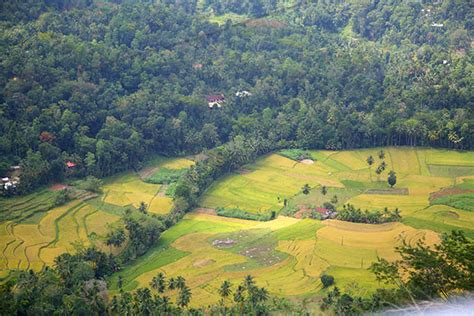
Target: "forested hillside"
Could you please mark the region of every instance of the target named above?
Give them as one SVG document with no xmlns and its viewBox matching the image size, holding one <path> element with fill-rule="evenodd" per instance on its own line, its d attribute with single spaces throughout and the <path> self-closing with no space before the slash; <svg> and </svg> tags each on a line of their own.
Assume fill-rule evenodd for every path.
<svg viewBox="0 0 474 316">
<path fill-rule="evenodd" d="M 26 191 L 44 183 L 64 177 L 67 172 L 65 162 L 70 161 L 78 165 L 71 174 L 104 176 L 135 167 L 151 152 L 171 155 L 194 153 L 220 145 L 239 135 L 270 143 L 272 148 L 295 147 L 322 149 L 338 149 L 392 145 L 430 146 L 472 150 L 474 146 L 474 74 L 472 44 L 474 21 L 472 2 L 466 1 L 413 1 L 391 0 L 369 1 L 357 0 L 329 2 L 313 1 L 234 1 L 228 0 L 150 1 L 34 0 L 24 1 L 4 0 L 0 5 L 0 173 L 15 163 L 23 166 L 21 190 Z M 224 95 L 226 99 L 221 108 L 209 109 L 206 98 L 211 95 Z"/>
</svg>

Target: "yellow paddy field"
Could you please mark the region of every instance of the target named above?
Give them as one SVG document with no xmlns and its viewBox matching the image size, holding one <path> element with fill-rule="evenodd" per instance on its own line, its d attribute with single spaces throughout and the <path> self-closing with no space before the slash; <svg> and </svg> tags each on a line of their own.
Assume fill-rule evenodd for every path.
<svg viewBox="0 0 474 316">
<path fill-rule="evenodd" d="M 282 211 L 274 221 L 259 222 L 199 213 L 189 213 L 178 223 L 163 233 L 155 247 L 109 279 L 112 294 L 118 291 L 117 280 L 120 275 L 125 291 L 148 285 L 156 273 L 163 272 L 169 277 L 184 276 L 191 289 L 195 306 L 211 304 L 219 300 L 218 289 L 223 280 L 230 280 L 235 286 L 247 274 L 253 275 L 260 286 L 265 286 L 272 295 L 301 299 L 324 294 L 319 277 L 324 273 L 334 275 L 336 286 L 362 296 L 368 295 L 381 286 L 367 268 L 379 257 L 394 261 L 399 257 L 394 248 L 404 240 L 413 243 L 423 238 L 430 245 L 439 242 L 440 234 L 455 229 L 463 230 L 469 238 L 474 238 L 474 216 L 469 200 L 474 189 L 474 153 L 432 149 L 384 148 L 386 169 L 380 176 L 374 172 L 382 160 L 378 156 L 379 149 L 342 151 L 311 151 L 315 163 L 303 163 L 286 158 L 277 153 L 267 155 L 233 173 L 219 179 L 204 193 L 199 202 L 201 208 L 237 208 L 249 212 Z M 123 210 L 146 202 L 149 213 L 166 214 L 172 208 L 172 199 L 166 195 L 169 184 L 154 184 L 143 181 L 150 178 L 160 179 L 192 165 L 192 161 L 184 159 L 160 159 L 142 171 L 125 173 L 104 180 L 103 195 L 89 201 L 73 201 L 63 206 L 51 209 L 41 216 L 34 216 L 24 221 L 0 221 L 0 246 L 2 250 L 0 265 L 0 277 L 15 269 L 22 268 L 41 269 L 44 265 L 51 264 L 56 256 L 65 251 L 74 251 L 73 243 L 94 244 L 107 251 L 103 243 L 109 225 L 120 225 Z M 368 210 L 401 209 L 402 222 L 375 225 L 326 220 L 301 219 L 282 215 L 285 199 L 288 207 L 321 206 L 335 195 L 338 195 L 337 209 L 347 202 Z M 390 190 L 386 181 L 389 170 L 397 172 L 396 190 Z M 22 198 L 16 206 L 11 201 L 6 205 L 15 211 L 30 200 Z M 33 200 L 44 204 L 50 197 L 40 194 Z M 309 184 L 311 191 L 307 196 L 300 191 L 304 184 Z M 374 157 L 374 163 L 370 168 L 365 161 L 370 154 Z M 469 199 L 457 200 L 452 198 L 459 193 L 467 195 Z M 321 193 L 322 185 L 328 188 L 326 196 Z M 170 298 L 175 298 L 176 292 L 168 292 Z"/>
<path fill-rule="evenodd" d="M 52 265 L 57 256 L 66 252 L 74 252 L 77 245 L 86 246 L 94 245 L 103 251 L 116 253 L 121 249 L 111 249 L 105 245 L 105 238 L 111 227 L 122 225 L 122 218 L 124 210 L 128 207 L 138 207 L 142 201 L 147 204 L 149 213 L 166 214 L 172 209 L 172 198 L 161 192 L 162 185 L 145 183 L 137 172 L 129 172 L 106 179 L 102 190 L 104 194 L 91 200 L 74 200 L 60 207 L 52 207 L 54 192 L 44 189 L 26 196 L 0 200 L 0 211 L 8 213 L 11 219 L 0 222 L 0 278 L 7 277 L 12 270 L 27 269 L 39 270 L 48 265 Z M 194 163 L 188 159 L 176 158 L 160 158 L 153 160 L 150 164 L 154 171 L 164 167 L 170 169 L 182 169 L 188 167 Z"/>
<path fill-rule="evenodd" d="M 374 171 L 382 161 L 378 156 L 379 148 L 367 150 L 338 151 L 313 151 L 314 164 L 303 164 L 275 153 L 264 157 L 234 173 L 219 179 L 205 192 L 199 203 L 202 208 L 238 208 L 250 212 L 259 212 L 282 209 L 284 198 L 291 205 L 307 205 L 320 206 L 334 195 L 339 197 L 337 208 L 348 202 L 364 209 L 376 210 L 400 208 L 403 222 L 374 225 L 344 222 L 336 220 L 321 221 L 280 216 L 274 221 L 258 222 L 201 214 L 189 214 L 179 223 L 165 232 L 158 246 L 147 255 L 119 273 L 124 281 L 124 289 L 131 290 L 147 285 L 156 273 L 163 272 L 169 277 L 183 275 L 191 288 L 196 306 L 216 303 L 219 298 L 217 290 L 222 281 L 229 280 L 235 285 L 247 274 L 253 275 L 259 285 L 264 286 L 274 295 L 302 298 L 324 293 L 319 277 L 324 273 L 334 275 L 338 287 L 365 296 L 381 286 L 367 268 L 379 257 L 394 261 L 399 257 L 394 248 L 404 240 L 413 243 L 421 239 L 430 244 L 439 242 L 440 234 L 455 229 L 462 229 L 470 238 L 474 238 L 474 212 L 446 205 L 432 205 L 430 197 L 433 193 L 466 184 L 474 178 L 474 154 L 432 149 L 384 148 L 386 169 L 379 177 Z M 389 170 L 397 172 L 397 191 L 391 191 L 386 181 Z M 301 188 L 306 182 L 313 188 L 309 195 L 302 195 Z M 118 274 L 111 279 L 112 291 L 116 291 Z M 371 154 L 376 162 L 369 168 L 366 160 Z M 319 192 L 322 185 L 329 189 L 325 197 Z M 221 246 L 220 241 L 233 240 L 230 245 Z"/>
</svg>

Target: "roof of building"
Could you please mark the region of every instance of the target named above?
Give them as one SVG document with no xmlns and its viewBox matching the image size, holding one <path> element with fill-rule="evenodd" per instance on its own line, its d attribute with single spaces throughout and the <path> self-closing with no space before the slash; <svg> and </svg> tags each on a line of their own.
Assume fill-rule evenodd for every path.
<svg viewBox="0 0 474 316">
<path fill-rule="evenodd" d="M 315 212 L 321 213 L 319 214 L 325 215 L 327 214 L 329 210 L 325 208 L 319 207 L 318 206 L 315 210 L 317 211 Z"/>
<path fill-rule="evenodd" d="M 225 99 L 224 95 L 211 95 L 207 96 L 207 101 L 210 102 L 215 102 L 224 101 Z"/>
<path fill-rule="evenodd" d="M 69 161 L 68 162 L 67 160 L 66 165 L 68 168 L 72 168 L 76 166 L 76 163 Z"/>
</svg>

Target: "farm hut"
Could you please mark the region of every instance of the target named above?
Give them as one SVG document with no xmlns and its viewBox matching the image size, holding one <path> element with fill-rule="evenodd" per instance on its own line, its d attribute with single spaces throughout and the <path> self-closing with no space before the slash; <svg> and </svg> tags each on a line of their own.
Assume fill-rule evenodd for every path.
<svg viewBox="0 0 474 316">
<path fill-rule="evenodd" d="M 3 177 L 2 180 L 3 183 L 9 182 L 10 180 L 10 178 L 8 177 Z"/>
<path fill-rule="evenodd" d="M 192 65 L 193 69 L 198 70 L 202 69 L 203 68 L 203 64 L 200 63 L 196 63 Z"/>
<path fill-rule="evenodd" d="M 251 96 L 253 94 L 248 91 L 244 90 L 241 91 L 237 91 L 235 94 L 235 96 L 240 98 L 245 97 Z"/>
<path fill-rule="evenodd" d="M 21 169 L 21 166 L 17 165 L 13 166 L 11 166 L 10 169 L 14 171 L 17 171 Z"/>
<path fill-rule="evenodd" d="M 220 94 L 222 95 L 211 95 L 207 97 L 207 100 L 209 108 L 211 108 L 211 109 L 215 107 L 220 108 L 222 107 L 222 103 L 225 102 L 225 98 L 224 95 Z"/>
<path fill-rule="evenodd" d="M 68 169 L 76 167 L 76 163 L 70 162 L 72 161 L 67 161 L 66 164 L 67 168 L 70 168 Z"/>
</svg>

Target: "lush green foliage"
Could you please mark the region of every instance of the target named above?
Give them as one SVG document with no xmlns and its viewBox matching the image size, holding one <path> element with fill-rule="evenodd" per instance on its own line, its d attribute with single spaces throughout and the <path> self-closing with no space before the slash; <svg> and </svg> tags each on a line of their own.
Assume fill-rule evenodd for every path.
<svg viewBox="0 0 474 316">
<path fill-rule="evenodd" d="M 224 143 L 238 135 L 260 137 L 281 148 L 290 147 L 335 149 L 381 145 L 427 145 L 460 148 L 473 148 L 473 91 L 470 85 L 473 75 L 469 34 L 473 21 L 466 1 L 421 2 L 381 1 L 376 3 L 353 1 L 332 4 L 299 2 L 288 6 L 287 1 L 162 1 L 155 3 L 144 1 L 6 1 L 1 3 L 1 49 L 3 60 L 0 75 L 0 169 L 5 170 L 9 165 L 20 162 L 23 167 L 21 191 L 27 191 L 44 183 L 70 176 L 94 175 L 100 177 L 139 166 L 149 152 L 173 154 L 198 151 Z M 218 25 L 209 21 L 210 8 L 216 14 L 236 14 L 250 18 L 246 23 Z M 226 97 L 226 104 L 220 110 L 208 111 L 205 96 L 222 92 Z M 251 92 L 251 96 L 239 97 L 234 94 L 244 89 Z M 77 164 L 70 170 L 64 166 L 67 160 Z"/>
<path fill-rule="evenodd" d="M 311 152 L 305 150 L 297 149 L 287 149 L 279 151 L 279 154 L 283 156 L 293 160 L 298 161 L 305 159 L 308 159 L 315 160 L 315 159 L 311 153 Z"/>
<path fill-rule="evenodd" d="M 343 209 L 338 212 L 336 218 L 345 221 L 360 223 L 364 223 L 377 224 L 389 222 L 396 222 L 401 221 L 401 217 L 400 212 L 398 209 L 391 211 L 386 208 L 385 207 L 383 212 L 377 211 L 370 212 L 367 210 L 363 211 L 359 208 L 355 208 L 352 204 L 343 205 Z"/>
<path fill-rule="evenodd" d="M 467 194 L 459 194 L 449 195 L 438 198 L 433 201 L 431 201 L 431 204 L 436 205 L 447 205 L 456 208 L 474 212 L 474 194 L 470 193 L 465 193 Z"/>
<path fill-rule="evenodd" d="M 227 217 L 231 217 L 250 220 L 263 221 L 268 221 L 274 219 L 276 216 L 276 211 L 268 211 L 264 213 L 251 213 L 244 210 L 238 209 L 231 209 L 219 208 L 215 211 L 217 211 L 217 215 Z"/>
<path fill-rule="evenodd" d="M 159 168 L 161 169 L 150 177 L 146 179 L 147 182 L 157 184 L 169 184 L 173 182 L 176 182 L 180 177 L 186 173 L 187 169 L 177 169 Z"/>
</svg>

